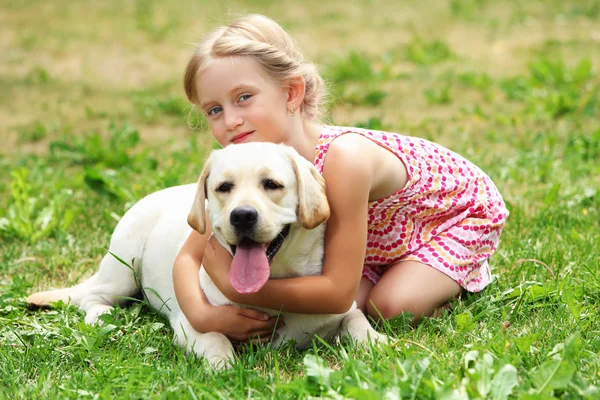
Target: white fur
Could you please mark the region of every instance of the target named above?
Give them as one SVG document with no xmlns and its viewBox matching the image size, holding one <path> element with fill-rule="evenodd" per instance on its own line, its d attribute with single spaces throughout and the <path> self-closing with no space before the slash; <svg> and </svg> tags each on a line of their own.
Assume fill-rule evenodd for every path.
<svg viewBox="0 0 600 400">
<path fill-rule="evenodd" d="M 204 203 L 203 196 L 194 196 L 206 186 L 208 201 L 207 211 L 217 239 L 227 248 L 236 242 L 227 216 L 236 205 L 252 205 L 260 212 L 259 233 L 268 242 L 287 224 L 291 224 L 290 233 L 271 264 L 271 278 L 277 278 L 320 274 L 322 268 L 323 246 L 325 223 L 309 231 L 298 222 L 297 209 L 304 206 L 299 204 L 297 190 L 300 182 L 314 193 L 323 192 L 320 177 L 311 170 L 313 166 L 288 147 L 264 143 L 254 144 L 234 145 L 213 153 L 198 185 L 193 184 L 169 188 L 149 195 L 138 202 L 120 220 L 112 236 L 108 253 L 101 262 L 99 271 L 87 281 L 72 288 L 36 293 L 28 299 L 29 303 L 44 307 L 58 300 L 69 301 L 80 306 L 86 313 L 85 321 L 89 324 L 96 323 L 99 315 L 110 312 L 115 304 L 123 303 L 123 297 L 130 297 L 139 291 L 133 272 L 109 253 L 114 253 L 129 264 L 134 259 L 133 268 L 141 277 L 141 284 L 152 307 L 168 318 L 175 332 L 176 342 L 190 352 L 207 358 L 213 367 L 226 367 L 233 358 L 233 347 L 229 340 L 221 333 L 201 333 L 194 330 L 182 312 L 176 300 L 172 280 L 172 265 L 179 250 L 191 232 L 186 220 L 190 211 L 203 214 L 205 209 L 197 210 L 199 200 Z M 313 334 L 329 340 L 339 333 L 352 336 L 356 341 L 377 340 L 385 337 L 372 329 L 362 312 L 354 304 L 347 313 L 335 315 L 282 313 L 285 317 L 285 326 L 278 331 L 279 337 L 272 342 L 275 347 L 291 338 L 299 349 L 307 347 Z M 202 267 L 199 272 L 201 287 L 212 305 L 232 304 L 217 288 Z M 260 184 L 266 171 L 286 187 L 280 192 L 265 191 Z M 235 190 L 225 195 L 214 191 L 224 177 L 235 180 Z M 275 316 L 277 310 L 265 310 Z"/>
</svg>

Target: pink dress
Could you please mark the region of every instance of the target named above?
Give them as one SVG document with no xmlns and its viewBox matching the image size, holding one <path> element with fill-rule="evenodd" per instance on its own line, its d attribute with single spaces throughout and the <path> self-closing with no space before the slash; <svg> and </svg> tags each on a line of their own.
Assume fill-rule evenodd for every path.
<svg viewBox="0 0 600 400">
<path fill-rule="evenodd" d="M 509 213 L 497 189 L 490 178 L 476 166 L 457 154 L 439 145 L 423 139 L 385 132 L 355 128 L 325 126 L 317 143 L 315 165 L 322 174 L 325 159 L 329 146 L 334 139 L 345 133 L 355 133 L 367 138 L 396 155 L 405 164 L 408 174 L 408 181 L 405 187 L 388 196 L 370 203 L 368 213 L 369 219 L 367 245 L 364 263 L 363 276 L 376 284 L 389 265 L 398 261 L 413 260 L 427 264 L 449 276 L 465 289 L 471 292 L 478 292 L 487 286 L 491 279 L 488 259 L 497 249 L 502 229 Z"/>
</svg>

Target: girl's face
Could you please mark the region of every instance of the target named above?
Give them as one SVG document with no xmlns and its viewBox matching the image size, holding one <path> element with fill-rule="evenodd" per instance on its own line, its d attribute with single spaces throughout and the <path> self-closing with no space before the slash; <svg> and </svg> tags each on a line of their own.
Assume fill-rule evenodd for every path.
<svg viewBox="0 0 600 400">
<path fill-rule="evenodd" d="M 232 143 L 253 142 L 270 142 L 279 143 L 286 142 L 290 125 L 290 119 L 287 108 L 288 90 L 276 84 L 268 77 L 256 60 L 251 57 L 238 56 L 212 60 L 208 67 L 202 72 L 197 81 L 197 88 L 200 106 L 207 116 L 213 135 L 218 142 L 224 147 Z"/>
</svg>

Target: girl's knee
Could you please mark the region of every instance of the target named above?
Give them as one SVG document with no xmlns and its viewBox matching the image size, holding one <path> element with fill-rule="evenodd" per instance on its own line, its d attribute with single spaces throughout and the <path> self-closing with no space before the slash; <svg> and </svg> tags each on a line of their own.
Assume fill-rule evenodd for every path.
<svg viewBox="0 0 600 400">
<path fill-rule="evenodd" d="M 410 299 L 400 299 L 396 298 L 393 300 L 387 297 L 374 295 L 368 298 L 365 307 L 368 314 L 371 318 L 378 320 L 387 320 L 400 315 L 406 312 L 411 312 L 415 308 L 410 306 Z"/>
<path fill-rule="evenodd" d="M 368 315 L 376 319 L 389 319 L 408 312 L 412 314 L 415 321 L 424 316 L 429 317 L 436 314 L 437 309 L 461 293 L 462 289 L 453 279 L 428 265 L 415 261 L 403 261 L 389 267 L 377 284 L 370 292 L 366 302 L 366 307 Z"/>
<path fill-rule="evenodd" d="M 368 279 L 364 277 L 361 280 L 356 297 L 357 308 L 358 308 L 366 315 L 368 311 L 367 308 L 367 302 L 371 291 L 374 286 L 374 284 Z"/>
<path fill-rule="evenodd" d="M 410 296 L 379 296 L 375 295 L 369 297 L 366 304 L 366 311 L 369 316 L 377 320 L 388 320 L 406 313 L 412 313 L 413 320 L 417 321 L 425 316 L 428 317 L 433 315 L 437 307 L 437 305 L 419 298 Z"/>
<path fill-rule="evenodd" d="M 387 320 L 399 314 L 396 314 L 396 310 L 387 302 L 375 301 L 369 297 L 365 305 L 365 313 L 372 318 L 376 320 Z"/>
</svg>

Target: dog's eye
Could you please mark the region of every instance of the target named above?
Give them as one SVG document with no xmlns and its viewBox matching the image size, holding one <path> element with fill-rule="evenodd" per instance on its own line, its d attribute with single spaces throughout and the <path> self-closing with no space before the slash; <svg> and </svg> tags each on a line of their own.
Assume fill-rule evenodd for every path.
<svg viewBox="0 0 600 400">
<path fill-rule="evenodd" d="M 225 183 L 221 183 L 216 189 L 217 192 L 222 193 L 226 193 L 230 192 L 233 187 L 233 184 L 229 182 L 223 182 Z"/>
<path fill-rule="evenodd" d="M 270 179 L 264 179 L 262 183 L 264 188 L 267 190 L 276 190 L 284 188 L 282 187 L 284 186 Z"/>
</svg>

